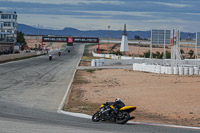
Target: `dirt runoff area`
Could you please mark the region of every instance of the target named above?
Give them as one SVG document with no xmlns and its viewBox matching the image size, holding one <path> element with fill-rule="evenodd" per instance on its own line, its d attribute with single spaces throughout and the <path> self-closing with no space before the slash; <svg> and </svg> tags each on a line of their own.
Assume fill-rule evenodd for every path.
<svg viewBox="0 0 200 133">
<path fill-rule="evenodd" d="M 75 77 L 73 84 L 64 108 L 66 111 L 77 112 L 83 113 L 91 115 L 98 110 L 100 105 L 108 101 L 113 101 L 119 96 L 126 105 L 132 105 L 137 107 L 137 110 L 131 114 L 136 117 L 133 121 L 143 122 L 147 122 L 165 124 L 192 126 L 200 127 L 200 76 L 190 76 L 168 75 L 155 74 L 151 73 L 139 72 L 131 70 L 119 69 L 102 69 L 98 70 L 78 70 Z"/>
</svg>

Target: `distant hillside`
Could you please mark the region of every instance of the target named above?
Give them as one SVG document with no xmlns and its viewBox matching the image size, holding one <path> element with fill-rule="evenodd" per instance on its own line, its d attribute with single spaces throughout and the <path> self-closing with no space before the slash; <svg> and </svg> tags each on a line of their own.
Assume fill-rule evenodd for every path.
<svg viewBox="0 0 200 133">
<path fill-rule="evenodd" d="M 73 36 L 80 37 L 78 36 L 91 37 L 109 38 L 121 38 L 122 32 L 122 31 L 117 30 L 119 31 L 109 30 L 111 31 L 105 30 L 93 30 L 83 31 L 73 28 L 65 28 L 62 30 L 58 30 L 44 29 L 40 29 L 36 28 L 23 24 L 18 24 L 18 28 L 17 26 L 18 31 L 22 31 L 24 34 L 33 35 L 37 35 L 38 33 L 41 35 L 48 35 L 65 36 Z M 139 36 L 142 38 L 147 38 L 147 39 L 151 37 L 151 31 L 128 31 L 128 37 L 129 39 L 133 39 L 135 35 Z M 188 39 L 188 37 L 195 39 L 196 36 L 195 33 L 193 33 L 181 32 L 181 38 L 184 39 Z"/>
</svg>

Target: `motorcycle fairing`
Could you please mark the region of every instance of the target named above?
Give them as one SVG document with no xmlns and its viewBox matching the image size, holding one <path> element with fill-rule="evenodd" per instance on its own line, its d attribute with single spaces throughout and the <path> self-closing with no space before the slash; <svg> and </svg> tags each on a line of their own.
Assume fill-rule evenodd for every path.
<svg viewBox="0 0 200 133">
<path fill-rule="evenodd" d="M 129 112 L 131 112 L 135 110 L 137 108 L 134 106 L 125 106 L 119 109 L 121 111 L 125 110 Z"/>
<path fill-rule="evenodd" d="M 101 108 L 105 106 L 103 103 L 100 107 Z M 114 108 L 114 106 L 112 105 L 108 105 L 112 108 Z"/>
</svg>

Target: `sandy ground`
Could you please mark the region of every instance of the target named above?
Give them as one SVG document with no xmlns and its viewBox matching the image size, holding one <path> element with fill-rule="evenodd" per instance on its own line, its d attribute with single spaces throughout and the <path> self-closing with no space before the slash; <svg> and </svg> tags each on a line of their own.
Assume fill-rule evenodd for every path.
<svg viewBox="0 0 200 133">
<path fill-rule="evenodd" d="M 45 47 L 49 49 L 62 48 L 63 45 L 67 43 L 52 42 L 54 43 L 48 42 L 43 42 L 44 47 Z M 41 41 L 43 40 L 39 39 L 41 40 L 33 39 L 26 39 L 27 45 L 29 48 L 35 48 L 35 44 L 37 44 L 37 49 L 39 46 L 39 44 L 43 43 Z"/>
<path fill-rule="evenodd" d="M 145 52 L 148 52 L 150 49 L 148 44 L 141 46 L 139 44 L 137 45 L 129 45 L 129 52 L 126 52 L 126 56 L 130 56 L 137 57 L 141 56 L 143 57 Z M 105 54 L 110 53 L 112 51 L 116 51 L 120 50 L 120 45 L 118 44 L 100 44 L 100 49 L 103 50 L 99 52 Z M 187 53 L 191 50 L 195 51 L 195 49 L 193 48 L 188 48 L 190 47 L 186 45 L 182 45 L 184 46 L 181 46 L 181 48 L 184 52 L 185 53 L 181 55 L 188 58 L 190 56 Z M 157 46 L 152 49 L 152 52 L 155 53 L 158 51 L 161 53 L 163 52 L 163 46 Z M 166 46 L 166 51 L 167 51 L 171 52 L 171 48 L 170 46 Z M 92 49 L 90 50 L 96 49 L 99 47 L 96 45 L 89 48 Z M 200 48 L 198 48 L 198 53 L 200 50 Z"/>
<path fill-rule="evenodd" d="M 66 111 L 85 113 L 91 115 L 96 112 L 101 104 L 110 101 L 114 101 L 118 96 L 122 99 L 126 105 L 137 106 L 137 110 L 131 114 L 136 117 L 134 121 L 155 123 L 168 124 L 178 125 L 193 126 L 200 127 L 200 76 L 190 76 L 168 75 L 157 74 L 151 73 L 139 72 L 131 70 L 119 69 L 103 69 L 101 70 L 78 70 L 71 88 L 71 91 L 66 101 L 64 108 Z M 140 53 L 144 51 L 148 51 L 150 49 L 147 47 L 129 46 L 130 52 L 129 54 Z M 120 46 L 112 44 L 104 44 L 99 48 L 104 49 L 104 53 L 108 53 L 111 49 L 114 50 L 118 50 Z M 91 64 L 88 62 L 81 61 L 80 66 L 88 66 Z M 153 51 L 162 50 L 162 48 L 154 48 Z M 97 46 L 90 47 L 90 51 L 94 50 Z"/>
<path fill-rule="evenodd" d="M 65 106 L 65 110 L 69 111 L 86 113 L 87 114 L 93 114 L 96 110 L 97 112 L 99 105 L 108 101 L 114 101 L 116 97 L 120 97 L 126 105 L 130 105 L 138 107 L 137 109 L 132 115 L 136 117 L 135 121 L 159 123 L 179 125 L 196 126 L 200 126 L 200 95 L 200 77 L 194 76 L 189 76 L 165 75 L 131 71 L 133 70 L 113 69 L 111 70 L 85 70 L 87 71 L 80 70 L 76 73 L 76 77 L 72 86 L 70 96 L 68 97 L 68 101 Z"/>
</svg>

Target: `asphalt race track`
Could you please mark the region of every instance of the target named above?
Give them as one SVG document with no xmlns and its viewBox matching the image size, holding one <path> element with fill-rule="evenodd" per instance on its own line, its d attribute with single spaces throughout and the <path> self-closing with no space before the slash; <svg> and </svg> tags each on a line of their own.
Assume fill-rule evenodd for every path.
<svg viewBox="0 0 200 133">
<path fill-rule="evenodd" d="M 57 110 L 62 100 L 68 86 L 70 82 L 77 65 L 79 62 L 83 52 L 84 44 L 76 44 L 72 47 L 67 47 L 72 51 L 69 53 L 64 51 L 60 57 L 56 54 L 58 53 L 53 54 L 52 62 L 48 60 L 48 56 L 46 55 L 25 60 L 21 61 L 12 62 L 3 64 L 0 64 L 0 133 L 69 133 L 109 133 L 113 132 L 126 133 L 194 133 L 199 133 L 200 131 L 198 130 L 153 126 L 131 124 L 119 125 L 120 124 L 105 123 L 101 122 L 97 123 L 93 122 L 89 119 L 80 118 L 57 113 Z"/>
</svg>

